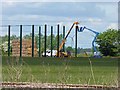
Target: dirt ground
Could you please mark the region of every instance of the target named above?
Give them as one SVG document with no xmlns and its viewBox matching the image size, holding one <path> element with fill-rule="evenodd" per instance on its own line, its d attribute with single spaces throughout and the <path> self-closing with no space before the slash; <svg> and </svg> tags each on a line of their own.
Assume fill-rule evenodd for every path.
<svg viewBox="0 0 120 90">
<path fill-rule="evenodd" d="M 57 84 L 53 83 L 27 83 L 29 82 L 23 83 L 24 82 L 20 83 L 17 83 L 13 82 L 15 83 L 11 83 L 9 82 L 10 83 L 6 82 L 8 83 L 2 83 L 0 86 L 1 88 L 2 86 L 2 90 L 11 90 L 12 89 L 19 90 L 17 89 L 22 90 L 29 90 L 33 89 L 31 90 L 40 89 L 45 89 L 49 90 L 54 89 L 52 90 L 57 89 L 72 89 L 87 90 L 119 90 L 120 88 L 113 86 L 107 86 L 103 85 L 105 86 L 101 85 L 87 85 L 73 84 L 61 84 L 55 83 Z"/>
</svg>

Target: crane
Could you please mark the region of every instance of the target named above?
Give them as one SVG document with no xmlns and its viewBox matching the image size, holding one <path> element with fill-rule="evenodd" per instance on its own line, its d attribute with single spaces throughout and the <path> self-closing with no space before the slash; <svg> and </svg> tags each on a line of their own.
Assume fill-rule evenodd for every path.
<svg viewBox="0 0 120 90">
<path fill-rule="evenodd" d="M 92 45 L 94 53 L 94 57 L 100 58 L 101 57 L 100 54 L 97 49 L 95 45 L 95 40 L 96 42 L 97 37 L 99 34 L 99 32 L 95 31 L 84 26 L 85 27 L 80 27 L 80 30 L 78 27 L 78 32 L 84 32 L 82 31 L 87 30 L 92 32 L 96 35 L 95 36 L 92 42 Z"/>
<path fill-rule="evenodd" d="M 62 41 L 59 47 L 59 52 L 58 50 L 56 56 L 59 57 L 69 57 L 68 53 L 63 52 L 61 51 L 63 46 L 65 43 L 68 36 L 75 25 L 77 26 L 79 23 L 78 22 L 74 22 L 71 27 L 70 30 L 69 29 L 66 35 Z"/>
</svg>

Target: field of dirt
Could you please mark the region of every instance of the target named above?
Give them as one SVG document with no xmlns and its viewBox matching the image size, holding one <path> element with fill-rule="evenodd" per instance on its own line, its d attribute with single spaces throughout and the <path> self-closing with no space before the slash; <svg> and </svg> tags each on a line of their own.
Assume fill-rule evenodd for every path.
<svg viewBox="0 0 120 90">
<path fill-rule="evenodd" d="M 118 87 L 112 86 L 107 86 L 103 85 L 105 86 L 101 85 L 87 85 L 73 84 L 60 84 L 56 83 L 58 84 L 52 83 L 31 83 L 25 82 L 27 83 L 23 82 L 25 83 L 21 82 L 23 83 L 14 83 L 16 82 L 12 83 L 8 82 L 10 83 L 2 83 L 0 87 L 2 87 L 2 90 L 7 90 L 5 89 L 9 90 L 14 89 L 19 90 L 17 89 L 22 90 L 26 90 L 33 89 L 31 90 L 38 89 L 50 89 L 48 90 L 53 89 L 73 89 L 88 90 L 119 90 Z"/>
</svg>

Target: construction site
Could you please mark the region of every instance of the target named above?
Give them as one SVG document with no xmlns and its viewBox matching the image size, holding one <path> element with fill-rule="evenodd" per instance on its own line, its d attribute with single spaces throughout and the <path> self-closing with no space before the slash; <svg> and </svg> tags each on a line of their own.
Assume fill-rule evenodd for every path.
<svg viewBox="0 0 120 90">
<path fill-rule="evenodd" d="M 119 90 L 120 86 L 119 85 L 119 69 L 120 47 L 120 43 L 118 21 L 117 14 L 118 16 L 118 11 L 119 3 L 115 2 L 83 2 L 55 2 L 15 2 L 6 0 L 8 1 L 2 2 L 3 16 L 2 25 L 0 25 L 1 30 L 0 31 L 0 57 L 1 55 L 0 64 L 1 68 L 0 69 L 0 79 L 1 83 L 0 85 L 0 89 L 5 90 L 9 90 L 13 89 L 18 90 L 18 89 L 23 90 L 45 89 L 48 90 L 55 89 L 88 90 Z"/>
<path fill-rule="evenodd" d="M 27 88 L 31 88 L 34 83 L 34 88 L 56 88 L 54 85 L 55 82 L 60 83 L 56 86 L 59 88 L 63 87 L 64 88 L 77 88 L 75 87 L 81 88 L 85 88 L 87 87 L 93 89 L 103 88 L 106 89 L 111 89 L 109 88 L 117 89 L 116 84 L 117 86 L 117 62 L 118 64 L 117 58 L 109 58 L 103 57 L 100 53 L 99 55 L 99 51 L 96 47 L 95 44 L 97 37 L 100 34 L 96 31 L 88 28 L 84 26 L 83 27 L 79 27 L 79 22 L 74 22 L 66 33 L 65 32 L 65 26 L 63 26 L 63 32 L 61 40 L 60 39 L 60 25 L 57 25 L 57 37 L 56 35 L 57 40 L 55 45 L 57 46 L 55 47 L 54 48 L 53 39 L 54 41 L 53 34 L 53 26 L 51 26 L 50 31 L 50 41 L 47 40 L 49 40 L 47 36 L 48 30 L 47 25 L 43 26 L 44 33 L 44 37 L 43 38 L 41 32 L 42 30 L 40 26 L 36 26 L 40 28 L 38 28 L 38 36 L 36 40 L 35 37 L 35 25 L 32 25 L 32 30 L 31 36 L 27 39 L 22 36 L 23 29 L 21 29 L 25 26 L 19 25 L 18 26 L 20 30 L 20 35 L 19 39 L 15 39 L 11 40 L 11 34 L 10 36 L 11 27 L 15 27 L 9 25 L 8 28 L 8 50 L 4 56 L 3 57 L 3 76 L 4 74 L 3 81 L 4 79 L 3 87 L 6 88 L 6 86 L 11 84 L 13 87 L 13 84 L 17 86 L 15 88 L 19 88 L 24 86 L 18 86 L 22 84 L 20 83 L 14 83 L 17 82 L 23 82 L 23 83 L 26 89 Z M 84 52 L 82 56 L 78 56 L 78 48 L 77 44 L 78 40 L 77 36 L 78 34 L 84 32 L 82 31 L 87 30 L 95 34 L 95 35 L 91 43 L 91 44 L 93 51 L 90 57 L 87 52 L 83 51 Z M 73 30 L 75 30 L 75 44 L 74 53 L 72 54 L 67 50 L 65 48 L 66 43 L 67 39 L 72 31 Z M 115 81 L 111 83 L 111 80 L 108 79 L 111 78 L 107 76 L 110 76 L 103 73 L 98 73 L 100 72 L 105 72 L 113 76 L 111 76 Z M 89 79 L 90 77 L 90 84 L 84 85 L 82 84 L 86 83 L 86 82 L 85 78 Z M 106 82 L 99 79 L 102 75 L 106 78 Z M 29 72 L 30 78 L 26 77 L 26 76 L 25 72 Z M 80 71 L 81 73 L 77 75 L 72 72 L 77 72 Z M 63 73 L 63 75 L 58 78 L 59 73 Z M 28 83 L 31 79 L 33 80 L 33 83 Z M 100 84 L 103 82 L 107 84 L 108 85 Z M 6 83 L 6 81 L 11 81 L 11 83 Z M 39 81 L 39 85 L 36 83 L 36 79 L 38 83 Z M 49 50 L 47 45 L 50 45 Z M 99 64 L 101 68 L 97 67 Z M 6 72 L 8 68 L 9 66 L 9 68 L 8 72 Z M 42 68 L 40 70 L 36 69 L 38 68 Z M 42 86 L 41 81 L 44 83 Z M 98 71 L 92 71 L 96 69 Z M 99 82 L 95 81 L 97 80 L 101 81 Z M 25 84 L 24 81 L 28 81 Z M 110 87 L 112 83 L 113 87 Z M 12 87 L 10 86 L 9 88 L 14 88 Z M 106 68 L 106 69 L 103 70 L 103 68 Z M 108 66 L 112 66 L 108 68 Z M 103 71 L 106 70 L 107 69 L 108 71 Z M 27 87 L 27 85 L 31 86 Z M 65 84 L 60 85 L 63 83 Z M 38 40 L 38 42 L 35 41 Z M 78 78 L 78 80 L 75 79 Z M 82 67 L 81 69 L 79 68 Z M 77 81 L 80 80 L 82 81 Z M 70 84 L 73 83 L 75 84 Z M 36 86 L 38 85 L 39 87 Z"/>
<path fill-rule="evenodd" d="M 22 36 L 22 34 L 24 31 L 25 30 L 21 29 L 25 27 L 21 25 L 17 25 L 17 28 L 19 28 L 20 33 L 19 38 L 19 39 L 17 38 L 12 40 L 10 32 L 13 30 L 11 28 L 16 27 L 16 26 L 12 26 L 8 25 L 8 51 L 6 51 L 8 56 L 18 56 L 23 57 L 27 56 L 36 57 L 53 57 L 78 57 L 78 39 L 78 34 L 85 32 L 83 31 L 88 31 L 93 33 L 94 34 L 95 34 L 94 38 L 92 38 L 91 44 L 92 48 L 91 51 L 94 51 L 90 54 L 94 56 L 92 57 L 100 58 L 102 57 L 96 46 L 96 43 L 97 37 L 99 34 L 100 33 L 96 31 L 86 27 L 85 26 L 81 27 L 79 26 L 79 22 L 74 22 L 69 28 L 68 30 L 65 30 L 65 26 L 61 26 L 63 27 L 62 30 L 60 30 L 60 26 L 61 27 L 58 23 L 56 30 L 53 30 L 53 26 L 50 26 L 48 29 L 47 25 L 41 26 L 31 25 L 32 29 L 31 36 L 27 36 L 30 37 L 26 39 L 25 36 Z M 72 35 L 74 31 L 74 38 L 71 39 L 73 39 L 72 42 L 73 44 L 75 41 L 74 48 L 73 52 L 70 51 L 65 49 L 65 46 L 66 40 L 69 44 L 70 40 L 70 36 L 72 32 Z M 53 32 L 54 31 L 58 32 L 57 33 L 56 37 L 56 41 L 53 42 L 54 38 L 52 37 L 55 36 Z M 48 42 L 48 34 L 47 36 L 48 30 L 50 30 L 49 40 Z M 38 32 L 38 34 L 35 34 L 36 28 Z M 84 53 L 85 54 L 87 54 L 85 50 Z M 45 41 L 43 43 L 42 39 Z M 60 31 L 63 31 L 62 34 Z M 34 36 L 37 35 L 37 38 Z M 42 37 L 42 36 L 44 33 L 44 36 Z M 52 43 L 56 43 L 56 47 L 55 44 Z M 43 33 L 42 33 L 41 31 L 43 31 Z M 73 47 L 73 46 L 71 47 L 72 49 Z M 71 54 L 72 52 L 74 54 Z M 21 38 L 23 37 L 24 37 L 25 38 Z M 49 47 L 47 46 L 50 45 Z M 70 47 L 70 45 L 68 46 Z M 13 43 L 10 43 L 11 42 Z M 49 45 L 48 43 L 49 42 Z M 4 50 L 4 47 L 3 48 Z M 87 58 L 87 55 L 86 56 Z"/>
</svg>

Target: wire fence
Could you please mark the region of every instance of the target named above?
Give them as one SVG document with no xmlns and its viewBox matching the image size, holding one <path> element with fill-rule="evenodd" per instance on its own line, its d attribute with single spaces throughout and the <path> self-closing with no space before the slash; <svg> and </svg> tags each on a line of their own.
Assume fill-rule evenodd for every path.
<svg viewBox="0 0 120 90">
<path fill-rule="evenodd" d="M 45 24 L 46 25 L 1 25 L 0 27 L 2 27 L 1 35 L 0 35 L 2 39 L 2 43 L 0 44 L 4 45 L 1 47 L 5 49 L 3 50 L 6 51 L 6 55 L 9 56 L 19 56 L 21 57 L 25 55 L 22 53 L 28 53 L 31 55 L 28 55 L 33 57 L 36 56 L 41 57 L 44 51 L 46 58 L 48 51 L 47 52 L 48 48 L 51 52 L 51 55 L 49 56 L 53 57 L 52 52 L 55 48 L 58 51 L 61 43 L 69 29 L 69 27 L 60 25 L 61 24 L 53 25 L 53 26 Z M 63 51 L 66 51 L 65 48 L 66 45 L 74 48 L 73 54 L 76 58 L 77 56 L 77 33 L 76 28 L 73 28 L 73 29 L 69 35 L 67 40 L 63 46 Z M 28 42 L 30 43 L 27 43 Z"/>
</svg>

